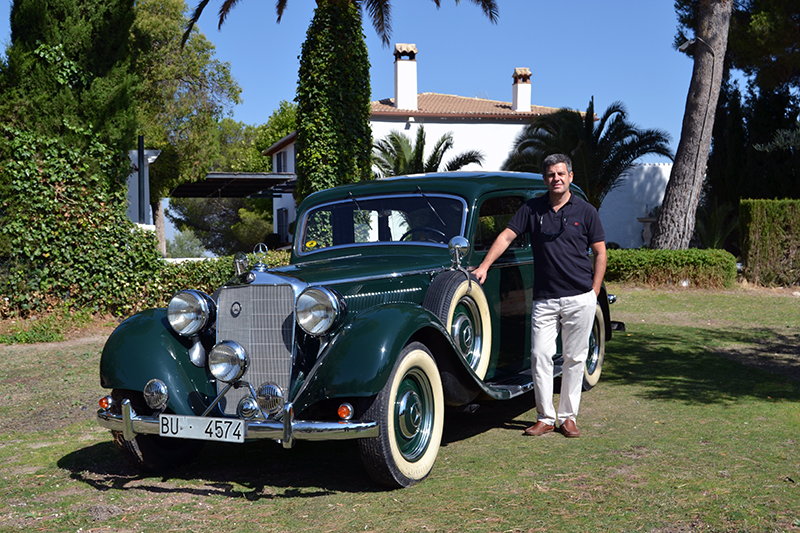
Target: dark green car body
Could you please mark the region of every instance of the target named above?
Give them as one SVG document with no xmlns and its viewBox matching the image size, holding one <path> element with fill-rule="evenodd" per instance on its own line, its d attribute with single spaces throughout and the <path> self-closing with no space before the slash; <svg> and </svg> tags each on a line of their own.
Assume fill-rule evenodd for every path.
<svg viewBox="0 0 800 533">
<path fill-rule="evenodd" d="M 495 238 L 523 202 L 547 191 L 539 175 L 516 173 L 456 173 L 393 178 L 344 186 L 312 194 L 299 206 L 290 265 L 271 269 L 260 263 L 241 272 L 213 295 L 213 322 L 191 338 L 180 335 L 170 326 L 166 310 L 148 310 L 124 321 L 108 340 L 101 359 L 101 386 L 115 391 L 109 406 L 97 413 L 100 424 L 112 430 L 124 452 L 153 470 L 160 465 L 151 455 L 160 453 L 157 420 L 161 412 L 198 417 L 242 418 L 235 405 L 258 393 L 259 406 L 267 405 L 258 386 L 264 381 L 280 388 L 281 409 L 271 414 L 262 409 L 246 421 L 246 438 L 273 438 L 290 447 L 295 439 L 358 438 L 367 468 L 376 480 L 392 486 L 408 486 L 427 476 L 435 457 L 443 413 L 441 404 L 462 405 L 480 401 L 508 399 L 530 390 L 530 322 L 533 258 L 527 236 L 522 236 L 494 263 L 482 288 L 467 271 L 479 265 Z M 209 355 L 224 340 L 237 342 L 247 354 L 247 368 L 235 385 L 227 388 L 209 372 L 209 365 L 190 362 L 190 350 Z M 335 317 L 324 334 L 308 333 L 299 323 L 315 313 L 295 309 L 296 300 L 304 291 L 318 287 L 334 298 Z M 604 344 L 612 336 L 607 294 L 600 295 L 585 383 L 587 389 L 595 385 L 603 364 Z M 140 397 L 149 380 L 159 379 L 169 392 L 166 408 L 151 409 Z M 139 447 L 145 436 L 154 442 Z M 343 418 L 341 406 L 351 409 Z M 405 375 L 395 376 L 401 366 Z"/>
</svg>

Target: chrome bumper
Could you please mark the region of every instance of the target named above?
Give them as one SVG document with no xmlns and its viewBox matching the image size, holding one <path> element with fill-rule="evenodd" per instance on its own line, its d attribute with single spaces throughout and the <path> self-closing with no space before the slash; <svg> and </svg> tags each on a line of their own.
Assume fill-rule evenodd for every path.
<svg viewBox="0 0 800 533">
<path fill-rule="evenodd" d="M 377 437 L 379 433 L 378 423 L 374 421 L 352 421 L 330 422 L 294 420 L 292 404 L 284 405 L 282 420 L 255 420 L 245 421 L 246 439 L 271 439 L 281 442 L 284 448 L 291 448 L 297 440 L 342 440 Z M 97 411 L 97 421 L 101 427 L 122 433 L 125 440 L 131 441 L 139 434 L 150 434 L 159 435 L 159 416 L 140 416 L 133 409 L 128 399 L 122 403 L 122 415 L 112 414 L 109 410 L 101 409 Z"/>
</svg>

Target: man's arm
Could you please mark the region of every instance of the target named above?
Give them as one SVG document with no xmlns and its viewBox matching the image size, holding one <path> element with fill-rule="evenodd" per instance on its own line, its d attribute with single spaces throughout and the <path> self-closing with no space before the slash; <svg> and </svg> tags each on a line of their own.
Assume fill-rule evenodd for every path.
<svg viewBox="0 0 800 533">
<path fill-rule="evenodd" d="M 597 296 L 599 296 L 604 275 L 606 270 L 607 262 L 607 255 L 605 241 L 601 241 L 590 245 L 594 255 L 594 268 L 592 288 Z"/>
<path fill-rule="evenodd" d="M 499 234 L 479 267 L 472 271 L 472 273 L 482 285 L 486 278 L 489 268 L 497 258 L 501 256 L 512 242 L 516 239 L 517 235 L 513 230 L 506 228 Z"/>
</svg>

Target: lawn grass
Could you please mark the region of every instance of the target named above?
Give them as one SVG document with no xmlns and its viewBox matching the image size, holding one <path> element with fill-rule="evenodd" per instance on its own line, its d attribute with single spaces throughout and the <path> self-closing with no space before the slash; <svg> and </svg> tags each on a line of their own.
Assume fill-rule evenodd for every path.
<svg viewBox="0 0 800 533">
<path fill-rule="evenodd" d="M 93 422 L 96 401 L 102 394 L 97 373 L 102 340 L 0 347 L 4 364 L 0 371 L 0 531 L 31 529 L 46 531 L 395 531 L 492 532 L 497 531 L 800 532 L 800 380 L 791 373 L 799 367 L 800 299 L 789 294 L 739 289 L 725 292 L 651 290 L 611 285 L 619 300 L 612 308 L 613 319 L 626 321 L 628 331 L 616 333 L 608 345 L 601 383 L 583 396 L 579 421 L 581 439 L 566 439 L 557 434 L 534 438 L 520 435 L 536 418 L 531 394 L 509 402 L 485 403 L 475 412 L 448 411 L 443 444 L 432 475 L 414 488 L 386 492 L 368 479 L 352 442 L 301 443 L 289 451 L 272 442 L 206 446 L 197 464 L 165 477 L 140 475 L 124 462 L 111 444 L 110 435 Z"/>
</svg>

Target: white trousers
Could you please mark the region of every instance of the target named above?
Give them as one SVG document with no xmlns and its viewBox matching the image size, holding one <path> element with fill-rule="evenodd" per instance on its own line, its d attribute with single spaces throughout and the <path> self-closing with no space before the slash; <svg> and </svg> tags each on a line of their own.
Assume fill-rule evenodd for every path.
<svg viewBox="0 0 800 533">
<path fill-rule="evenodd" d="M 588 354 L 590 334 L 595 315 L 596 295 L 591 289 L 588 293 L 570 297 L 534 301 L 532 311 L 531 363 L 535 390 L 535 400 L 539 420 L 551 426 L 557 421 L 559 425 L 568 419 L 575 420 L 578 413 L 583 382 L 585 364 Z M 553 358 L 557 351 L 556 341 L 560 330 L 562 341 L 563 366 L 559 406 L 556 413 L 553 402 Z"/>
</svg>

